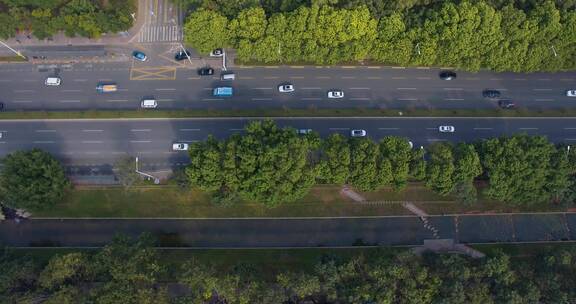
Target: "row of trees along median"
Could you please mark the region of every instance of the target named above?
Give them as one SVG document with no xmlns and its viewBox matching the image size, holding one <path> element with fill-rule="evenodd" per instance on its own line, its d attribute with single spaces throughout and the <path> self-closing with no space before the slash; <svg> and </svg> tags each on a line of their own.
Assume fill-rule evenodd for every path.
<svg viewBox="0 0 576 304">
<path fill-rule="evenodd" d="M 179 250 L 178 254 L 154 250 L 152 238 L 142 236 L 136 243 L 121 236 L 105 247 L 91 251 L 72 250 L 51 256 L 47 261 L 31 258 L 20 251 L 0 250 L 0 303 L 40 303 L 53 304 L 76 303 L 110 303 L 143 304 L 193 303 L 264 304 L 279 303 L 294 304 L 317 303 L 395 303 L 408 304 L 447 303 L 575 303 L 576 265 L 576 252 L 572 249 L 560 249 L 545 251 L 538 256 L 523 255 L 521 259 L 499 253 L 477 260 L 454 254 L 416 256 L 405 251 L 396 254 L 374 251 L 347 257 L 334 252 L 307 263 L 295 263 L 290 251 L 283 251 L 280 262 L 270 260 L 274 253 L 262 250 L 252 253 L 248 263 L 229 251 L 225 262 L 217 258 L 223 254 L 212 251 L 208 254 Z M 269 263 L 253 258 L 259 254 Z"/>
<path fill-rule="evenodd" d="M 458 143 L 438 142 L 426 147 L 411 147 L 407 138 L 390 136 L 374 141 L 368 137 L 353 138 L 334 133 L 322 140 L 315 132 L 300 136 L 292 127 L 280 128 L 271 120 L 250 122 L 242 134 L 235 134 L 221 141 L 210 136 L 206 141 L 190 144 L 190 163 L 184 171 L 191 186 L 213 193 L 215 203 L 231 204 L 240 200 L 259 202 L 271 207 L 303 198 L 315 184 L 350 185 L 361 191 L 372 191 L 386 186 L 399 191 L 405 188 L 409 181 L 423 181 L 426 186 L 442 195 L 455 195 L 461 202 L 470 203 L 477 200 L 475 181 L 483 181 L 488 185 L 482 190 L 487 198 L 511 204 L 543 204 L 551 202 L 573 202 L 576 195 L 576 149 L 551 143 L 543 136 L 520 135 L 480 140 L 474 143 Z M 61 201 L 69 184 L 62 167 L 49 153 L 36 149 L 11 153 L 4 158 L 0 178 L 0 192 L 3 202 L 12 207 L 32 209 L 51 206 Z M 130 161 L 128 171 L 133 172 Z"/>
<path fill-rule="evenodd" d="M 327 5 L 332 1 L 312 1 L 322 5 L 301 6 L 290 12 L 266 12 L 264 8 L 249 1 L 239 1 L 245 4 L 236 7 L 249 7 L 226 17 L 221 9 L 225 4 L 207 5 L 190 13 L 184 27 L 185 41 L 200 52 L 207 53 L 217 47 L 230 47 L 236 49 L 237 59 L 241 62 L 254 63 L 301 63 L 324 64 L 346 63 L 364 60 L 394 65 L 447 66 L 474 71 L 484 68 L 497 71 L 512 71 L 519 72 L 567 70 L 576 68 L 576 11 L 567 4 L 558 9 L 554 1 L 537 0 L 531 6 L 514 3 L 502 5 L 502 1 L 443 1 L 432 4 L 428 1 L 405 10 L 395 9 L 376 16 L 362 3 L 371 1 L 353 1 L 348 5 Z"/>
<path fill-rule="evenodd" d="M 511 204 L 541 204 L 551 202 L 573 202 L 575 195 L 576 152 L 565 145 L 556 146 L 542 136 L 519 135 L 481 140 L 474 143 L 458 143 L 438 142 L 426 147 L 411 147 L 407 138 L 387 136 L 378 141 L 374 141 L 368 137 L 352 138 L 335 133 L 322 140 L 315 132 L 300 136 L 293 128 L 279 128 L 272 120 L 249 123 L 242 134 L 235 134 L 226 139 L 220 140 L 210 137 L 205 141 L 192 144 L 189 151 L 191 162 L 185 171 L 192 186 L 214 193 L 214 201 L 228 204 L 239 199 L 258 202 L 271 206 L 303 198 L 313 186 L 319 183 L 343 185 L 348 184 L 362 191 L 371 191 L 387 186 L 400 190 L 404 189 L 409 181 L 423 181 L 427 187 L 442 195 L 455 195 L 462 202 L 470 203 L 476 201 L 477 193 L 474 181 L 481 180 L 487 183 L 484 193 L 488 198 Z"/>
</svg>

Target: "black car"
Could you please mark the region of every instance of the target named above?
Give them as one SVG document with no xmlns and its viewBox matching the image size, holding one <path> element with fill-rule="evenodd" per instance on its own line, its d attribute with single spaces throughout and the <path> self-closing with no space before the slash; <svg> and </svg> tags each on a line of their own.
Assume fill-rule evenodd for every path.
<svg viewBox="0 0 576 304">
<path fill-rule="evenodd" d="M 191 52 L 187 50 L 185 51 L 181 51 L 183 50 L 179 51 L 175 54 L 175 60 L 178 61 L 184 60 L 191 56 Z"/>
<path fill-rule="evenodd" d="M 198 74 L 201 76 L 209 76 L 214 74 L 214 69 L 209 67 L 203 67 L 205 68 L 201 68 L 198 70 Z"/>
<path fill-rule="evenodd" d="M 483 97 L 486 98 L 494 99 L 495 98 L 499 98 L 501 95 L 500 91 L 496 90 L 484 90 L 483 93 Z"/>
<path fill-rule="evenodd" d="M 498 103 L 499 107 L 503 109 L 511 109 L 515 107 L 515 105 L 511 100 L 505 99 L 501 99 L 503 100 L 499 100 Z"/>
<path fill-rule="evenodd" d="M 4 103 L 2 102 L 0 102 L 0 111 L 3 111 L 4 109 Z"/>
<path fill-rule="evenodd" d="M 443 80 L 451 80 L 456 78 L 456 73 L 452 71 L 442 71 L 439 75 L 439 77 Z"/>
</svg>

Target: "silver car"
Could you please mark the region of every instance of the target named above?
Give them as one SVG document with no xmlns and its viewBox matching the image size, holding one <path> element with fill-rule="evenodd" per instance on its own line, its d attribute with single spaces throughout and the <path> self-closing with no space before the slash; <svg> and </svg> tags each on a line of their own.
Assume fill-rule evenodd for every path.
<svg viewBox="0 0 576 304">
<path fill-rule="evenodd" d="M 367 133 L 366 130 L 360 129 L 356 129 L 358 130 L 351 130 L 351 136 L 354 137 L 365 137 Z"/>
<path fill-rule="evenodd" d="M 286 93 L 293 92 L 295 91 L 294 86 L 291 84 L 283 84 L 278 86 L 278 91 L 282 93 Z"/>
<path fill-rule="evenodd" d="M 327 92 L 327 97 L 331 99 L 337 99 L 344 98 L 344 92 L 341 90 L 331 90 Z"/>
<path fill-rule="evenodd" d="M 442 125 L 444 126 L 439 126 L 439 132 L 444 133 L 453 133 L 455 130 L 454 126 L 446 125 Z"/>
</svg>

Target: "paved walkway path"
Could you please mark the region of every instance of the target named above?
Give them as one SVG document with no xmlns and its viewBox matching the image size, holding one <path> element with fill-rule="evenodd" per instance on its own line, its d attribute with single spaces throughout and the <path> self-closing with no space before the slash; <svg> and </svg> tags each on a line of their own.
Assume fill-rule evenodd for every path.
<svg viewBox="0 0 576 304">
<path fill-rule="evenodd" d="M 282 219 L 74 219 L 35 219 L 22 222 L 18 224 L 12 221 L 0 221 L 0 243 L 11 246 L 100 246 L 109 242 L 116 233 L 120 233 L 135 236 L 148 231 L 160 239 L 160 244 L 164 246 L 213 247 L 215 248 L 237 247 L 316 247 L 320 246 L 343 247 L 357 245 L 422 245 L 424 240 L 436 238 L 432 232 L 424 227 L 417 216 L 393 216 L 389 217 Z M 453 239 L 458 243 L 499 243 L 566 241 L 576 241 L 576 213 L 551 213 L 545 214 L 483 215 L 431 216 L 427 218 L 438 230 L 440 239 Z"/>
</svg>

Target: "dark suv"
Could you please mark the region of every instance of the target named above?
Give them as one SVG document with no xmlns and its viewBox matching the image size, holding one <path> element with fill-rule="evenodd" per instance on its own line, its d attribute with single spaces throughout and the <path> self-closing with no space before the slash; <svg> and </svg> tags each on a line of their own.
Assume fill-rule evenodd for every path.
<svg viewBox="0 0 576 304">
<path fill-rule="evenodd" d="M 185 51 L 179 50 L 175 55 L 175 60 L 178 61 L 184 60 L 191 56 L 191 52 L 187 50 Z"/>
<path fill-rule="evenodd" d="M 516 106 L 515 105 L 511 100 L 507 99 L 501 99 L 503 100 L 499 100 L 498 103 L 499 107 L 503 109 L 512 109 Z"/>
<path fill-rule="evenodd" d="M 483 94 L 482 92 L 484 98 L 488 98 L 492 99 L 499 98 L 501 95 L 500 91 L 496 90 L 492 90 L 489 89 L 485 90 L 484 89 Z"/>
<path fill-rule="evenodd" d="M 443 80 L 451 80 L 456 78 L 456 73 L 452 71 L 442 71 L 439 75 L 439 77 Z"/>
</svg>

